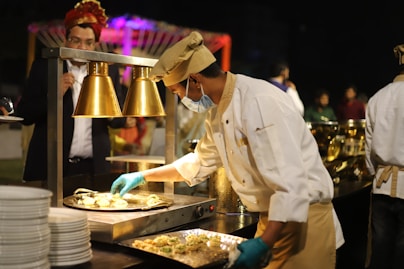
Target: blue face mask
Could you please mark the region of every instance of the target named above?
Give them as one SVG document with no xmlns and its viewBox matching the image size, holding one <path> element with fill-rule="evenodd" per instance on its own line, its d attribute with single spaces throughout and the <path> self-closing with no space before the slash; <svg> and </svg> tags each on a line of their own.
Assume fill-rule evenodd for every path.
<svg viewBox="0 0 404 269">
<path fill-rule="evenodd" d="M 209 109 L 211 107 L 215 105 L 211 99 L 206 95 L 204 93 L 202 85 L 201 86 L 202 98 L 198 101 L 194 101 L 187 96 L 188 94 L 189 82 L 189 78 L 188 78 L 186 86 L 186 95 L 181 100 L 182 103 L 190 110 L 198 113 L 202 113 Z"/>
</svg>

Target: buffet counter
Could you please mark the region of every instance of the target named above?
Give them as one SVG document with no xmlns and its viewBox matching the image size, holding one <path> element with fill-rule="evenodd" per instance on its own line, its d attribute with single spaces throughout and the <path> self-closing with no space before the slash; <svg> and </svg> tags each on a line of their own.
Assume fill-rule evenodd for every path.
<svg viewBox="0 0 404 269">
<path fill-rule="evenodd" d="M 336 211 L 340 219 L 344 232 L 346 243 L 339 251 L 337 268 L 343 268 L 348 264 L 358 264 L 359 269 L 364 259 L 366 243 L 367 215 L 367 208 L 371 184 L 370 180 L 355 181 L 347 180 L 342 180 L 341 183 L 335 186 L 335 197 L 333 201 Z M 90 262 L 72 267 L 71 268 L 89 269 L 126 268 L 146 268 L 150 269 L 157 268 L 161 268 L 161 263 L 164 262 L 164 268 L 173 268 L 180 269 L 189 267 L 168 259 L 157 258 L 117 244 L 112 244 L 92 241 L 93 258 Z M 160 233 L 198 228 L 206 230 L 248 238 L 253 237 L 258 219 L 258 214 L 252 213 L 217 213 L 211 217 L 183 225 Z M 215 268 L 221 268 L 221 265 Z"/>
<path fill-rule="evenodd" d="M 333 202 L 336 212 L 340 219 L 346 242 L 339 251 L 337 268 L 347 268 L 343 266 L 355 264 L 359 266 L 354 268 L 360 268 L 363 263 L 366 249 L 367 225 L 367 221 L 371 184 L 369 179 L 361 180 L 343 180 L 334 188 L 335 194 Z M 77 269 L 138 268 L 161 268 L 161 263 L 163 258 L 157 258 L 148 254 L 141 253 L 133 249 L 119 245 L 119 243 L 111 243 L 96 241 L 91 241 L 92 247 L 93 257 L 90 261 L 83 264 L 67 267 Z M 254 235 L 259 214 L 246 212 L 242 213 L 223 213 L 215 212 L 212 216 L 194 221 L 164 230 L 157 232 L 162 233 L 199 228 L 205 230 L 247 238 L 252 238 Z M 110 186 L 110 181 L 116 177 L 116 175 L 107 175 L 106 178 L 99 178 L 95 182 L 85 178 L 73 178 L 65 181 L 66 196 L 78 186 L 87 187 L 99 190 L 103 190 Z M 168 259 L 164 259 L 165 268 L 173 268 L 180 269 L 189 267 Z M 38 187 L 46 187 L 36 182 L 32 182 L 23 184 Z M 171 262 L 176 264 L 168 266 Z"/>
</svg>

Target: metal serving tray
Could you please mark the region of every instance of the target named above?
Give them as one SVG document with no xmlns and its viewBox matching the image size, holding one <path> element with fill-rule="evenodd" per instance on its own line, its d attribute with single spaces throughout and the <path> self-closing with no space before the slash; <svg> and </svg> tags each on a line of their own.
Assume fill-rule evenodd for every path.
<svg viewBox="0 0 404 269">
<path fill-rule="evenodd" d="M 185 230 L 154 235 L 139 237 L 125 240 L 118 243 L 119 245 L 133 249 L 137 251 L 144 252 L 155 255 L 162 258 L 170 259 L 194 268 L 208 267 L 221 264 L 225 264 L 228 259 L 230 250 L 240 243 L 246 240 L 245 238 L 235 236 L 201 229 L 192 229 L 188 230 Z M 211 237 L 219 236 L 221 238 L 220 245 L 212 246 L 207 245 L 207 246 L 194 251 L 187 251 L 184 253 L 169 253 L 169 254 L 153 249 L 144 249 L 134 245 L 135 240 L 139 240 L 143 241 L 148 240 L 152 240 L 163 235 L 180 238 L 179 239 L 181 243 L 186 243 L 186 237 L 190 235 L 204 235 Z"/>
<path fill-rule="evenodd" d="M 88 210 L 93 211 L 135 211 L 148 210 L 167 207 L 173 205 L 173 199 L 168 198 L 161 194 L 152 193 L 148 192 L 136 192 L 135 195 L 133 191 L 133 197 L 137 199 L 127 200 L 128 203 L 126 207 L 101 207 L 97 205 L 86 205 L 79 203 L 79 194 L 72 195 L 64 198 L 63 201 L 64 205 L 72 208 Z M 160 200 L 156 203 L 149 205 L 146 202 L 147 197 L 152 194 L 156 195 Z M 107 197 L 108 192 L 99 192 L 88 190 L 92 192 L 90 192 L 85 194 L 86 196 L 95 197 L 96 195 L 100 195 L 100 197 Z"/>
</svg>

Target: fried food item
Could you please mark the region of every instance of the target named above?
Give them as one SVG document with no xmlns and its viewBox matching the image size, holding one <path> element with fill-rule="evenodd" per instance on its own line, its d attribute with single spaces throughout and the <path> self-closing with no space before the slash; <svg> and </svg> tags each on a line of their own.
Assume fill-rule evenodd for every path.
<svg viewBox="0 0 404 269">
<path fill-rule="evenodd" d="M 211 248 L 220 248 L 221 240 L 221 236 L 208 236 L 205 234 L 190 234 L 185 237 L 185 241 L 176 236 L 162 235 L 158 236 L 151 240 L 152 239 L 141 240 L 135 239 L 132 245 L 137 248 L 147 251 L 152 252 L 159 254 L 165 255 L 180 254 L 185 254 L 197 251 L 205 250 Z"/>
<path fill-rule="evenodd" d="M 115 195 L 108 193 L 90 193 L 92 194 L 84 195 L 80 195 L 78 199 L 77 197 L 77 202 L 79 205 L 83 205 L 87 207 L 111 208 L 125 208 L 128 206 L 128 202 L 123 199 L 119 195 Z"/>
</svg>

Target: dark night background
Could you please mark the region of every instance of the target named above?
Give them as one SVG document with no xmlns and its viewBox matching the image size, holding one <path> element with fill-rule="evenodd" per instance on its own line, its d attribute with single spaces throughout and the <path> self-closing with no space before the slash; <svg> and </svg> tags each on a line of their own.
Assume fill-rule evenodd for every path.
<svg viewBox="0 0 404 269">
<path fill-rule="evenodd" d="M 360 92 L 366 93 L 369 97 L 378 89 L 392 80 L 399 65 L 393 54 L 393 48 L 396 44 L 404 43 L 404 3 L 398 4 L 385 1 L 355 1 L 345 2 L 337 1 L 318 4 L 265 1 L 217 1 L 208 0 L 202 1 L 148 0 L 100 0 L 101 4 L 109 17 L 131 14 L 154 20 L 164 21 L 175 25 L 215 32 L 225 32 L 232 36 L 232 54 L 231 71 L 235 73 L 243 73 L 261 78 L 267 78 L 266 69 L 270 61 L 277 58 L 284 58 L 290 63 L 292 80 L 296 83 L 300 94 L 306 106 L 312 101 L 314 91 L 321 86 L 331 91 L 331 103 L 335 104 L 342 96 L 343 87 L 351 82 L 357 85 Z M 56 19 L 63 19 L 66 11 L 74 7 L 78 0 L 14 0 L 1 3 L 0 13 L 1 31 L 0 77 L 1 93 L 6 94 L 22 85 L 26 75 L 27 65 L 27 27 L 29 23 L 48 21 Z"/>
</svg>

